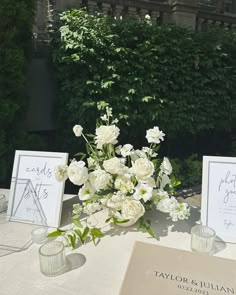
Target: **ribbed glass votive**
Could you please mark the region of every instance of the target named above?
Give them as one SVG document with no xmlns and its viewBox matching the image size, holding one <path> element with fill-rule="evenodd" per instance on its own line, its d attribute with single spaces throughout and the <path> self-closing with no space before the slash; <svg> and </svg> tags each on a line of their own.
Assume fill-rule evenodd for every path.
<svg viewBox="0 0 236 295">
<path fill-rule="evenodd" d="M 58 241 L 54 241 L 46 243 L 40 247 L 39 251 L 40 269 L 43 274 L 47 276 L 54 276 L 58 275 L 62 273 L 66 266 L 66 260 L 64 246 L 62 242 Z"/>
<path fill-rule="evenodd" d="M 0 213 L 6 211 L 7 209 L 7 203 L 6 196 L 2 194 L 0 194 Z"/>
<path fill-rule="evenodd" d="M 216 235 L 215 231 L 211 228 L 203 225 L 195 225 L 191 230 L 191 249 L 198 252 L 208 254 L 212 254 L 214 250 L 215 240 Z"/>
<path fill-rule="evenodd" d="M 47 237 L 48 230 L 47 228 L 42 226 L 32 230 L 31 233 L 31 237 L 33 242 L 39 244 L 40 244 L 46 241 Z"/>
</svg>

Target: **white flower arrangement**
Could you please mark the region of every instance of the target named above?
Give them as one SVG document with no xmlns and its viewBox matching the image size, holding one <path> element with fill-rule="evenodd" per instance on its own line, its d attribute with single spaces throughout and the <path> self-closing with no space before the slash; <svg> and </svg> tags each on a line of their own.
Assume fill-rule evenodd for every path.
<svg viewBox="0 0 236 295">
<path fill-rule="evenodd" d="M 93 226 L 91 227 L 86 220 L 97 211 L 106 210 L 107 214 L 106 222 L 123 226 L 129 226 L 139 221 L 138 225 L 138 229 L 145 230 L 154 238 L 154 234 L 150 227 L 150 222 L 144 219 L 145 212 L 155 207 L 156 209 L 169 214 L 173 221 L 187 219 L 191 212 L 186 203 L 180 203 L 171 195 L 174 187 L 179 183 L 175 179 L 170 177 L 172 171 L 172 167 L 168 158 L 165 157 L 161 163 L 156 157 L 160 142 L 164 140 L 165 134 L 157 127 L 147 130 L 146 134 L 146 138 L 150 146 L 144 147 L 140 150 L 135 150 L 131 144 L 126 144 L 122 146 L 118 145 L 118 137 L 120 133 L 120 129 L 116 126 L 117 119 L 113 120 L 112 109 L 106 106 L 105 113 L 100 117 L 100 121 L 91 142 L 87 138 L 83 132 L 83 128 L 79 125 L 75 125 L 73 129 L 75 136 L 85 138 L 88 155 L 80 154 L 83 158 L 79 161 L 74 160 L 67 166 L 57 166 L 55 169 L 55 176 L 58 181 L 64 181 L 68 178 L 74 184 L 80 186 L 78 194 L 80 202 L 73 206 L 73 216 L 74 228 L 68 232 L 66 231 L 58 230 L 50 234 L 52 236 L 63 235 L 74 248 L 78 241 L 84 243 L 89 236 L 93 241 L 103 236 L 102 230 Z M 80 221 L 81 213 L 86 215 L 85 221 Z M 87 156 L 87 166 L 83 159 Z"/>
</svg>

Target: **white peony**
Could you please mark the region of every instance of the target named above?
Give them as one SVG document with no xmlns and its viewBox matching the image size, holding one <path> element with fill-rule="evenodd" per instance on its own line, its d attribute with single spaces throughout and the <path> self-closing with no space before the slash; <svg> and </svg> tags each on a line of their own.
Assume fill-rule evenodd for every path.
<svg viewBox="0 0 236 295">
<path fill-rule="evenodd" d="M 123 158 L 124 157 L 128 156 L 130 155 L 133 148 L 134 147 L 130 144 L 125 144 L 120 150 L 120 152 Z"/>
<path fill-rule="evenodd" d="M 160 167 L 160 169 L 164 174 L 169 175 L 172 173 L 172 166 L 168 158 L 166 157 L 164 157 L 163 161 Z"/>
<path fill-rule="evenodd" d="M 90 182 L 95 189 L 96 191 L 103 190 L 107 188 L 112 178 L 110 174 L 106 173 L 107 172 L 101 169 L 97 169 L 89 174 L 89 178 Z"/>
<path fill-rule="evenodd" d="M 105 144 L 115 144 L 118 142 L 117 139 L 118 135 L 119 137 L 120 129 L 114 125 L 108 126 L 103 125 L 96 129 L 96 131 L 95 142 L 97 146 L 98 149 L 102 149 L 102 146 Z"/>
<path fill-rule="evenodd" d="M 85 183 L 87 181 L 88 177 L 88 170 L 86 166 L 85 168 L 85 162 L 83 161 L 72 161 L 68 168 L 68 176 L 71 182 L 75 184 L 76 185 L 81 185 Z"/>
<path fill-rule="evenodd" d="M 125 167 L 121 160 L 122 159 L 116 158 L 118 157 L 114 157 L 108 160 L 106 160 L 103 162 L 103 166 L 106 171 L 112 174 L 123 174 Z"/>
<path fill-rule="evenodd" d="M 123 193 L 132 193 L 134 188 L 134 185 L 132 181 L 131 180 L 131 175 L 127 174 L 123 175 L 120 175 L 116 177 L 114 185 L 116 189 L 121 191 Z"/>
<path fill-rule="evenodd" d="M 136 200 L 132 200 L 126 199 L 122 204 L 121 210 L 121 214 L 123 218 L 124 219 L 128 219 L 132 221 L 134 220 L 137 221 L 140 217 L 144 215 L 145 211 L 145 209 L 141 202 Z"/>
<path fill-rule="evenodd" d="M 138 179 L 143 180 L 144 180 L 152 176 L 154 172 L 154 164 L 146 158 L 139 158 L 133 163 L 132 164 L 132 170 L 134 174 L 135 174 Z"/>
<path fill-rule="evenodd" d="M 81 125 L 76 125 L 73 127 L 73 131 L 76 137 L 80 137 L 82 134 L 83 129 Z"/>
<path fill-rule="evenodd" d="M 135 191 L 135 192 L 133 196 L 135 200 L 139 200 L 143 199 L 144 201 L 145 202 L 146 202 L 152 198 L 152 196 L 153 188 L 149 186 L 148 185 L 143 183 L 140 183 L 136 186 Z"/>
<path fill-rule="evenodd" d="M 68 166 L 66 165 L 59 165 L 54 168 L 54 173 L 56 180 L 60 182 L 65 181 L 68 177 L 68 172 L 67 174 Z"/>
<path fill-rule="evenodd" d="M 83 201 L 91 199 L 94 195 L 94 189 L 89 182 L 86 182 L 83 186 L 79 191 L 79 199 Z"/>
<path fill-rule="evenodd" d="M 159 144 L 162 139 L 163 142 L 165 134 L 161 131 L 160 132 L 159 127 L 156 127 L 156 126 L 152 129 L 147 130 L 146 135 L 147 141 L 150 143 L 154 143 Z"/>
</svg>

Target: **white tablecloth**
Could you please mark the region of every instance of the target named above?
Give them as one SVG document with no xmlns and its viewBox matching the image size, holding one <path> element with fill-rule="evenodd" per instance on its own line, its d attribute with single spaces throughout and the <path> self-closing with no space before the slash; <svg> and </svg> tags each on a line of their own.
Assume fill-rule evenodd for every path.
<svg viewBox="0 0 236 295">
<path fill-rule="evenodd" d="M 66 250 L 68 265 L 68 270 L 60 276 L 54 277 L 47 277 L 41 274 L 39 267 L 38 250 L 41 245 L 33 244 L 26 250 L 14 253 L 0 257 L 0 295 L 50 295 L 54 294 L 59 295 L 118 295 L 129 260 L 134 243 L 137 240 L 164 246 L 190 251 L 190 229 L 200 218 L 199 208 L 193 208 L 189 220 L 175 223 L 167 219 L 167 215 L 157 212 L 152 212 L 150 216 L 152 220 L 152 226 L 159 240 L 152 239 L 145 233 L 138 232 L 134 229 L 118 228 L 114 230 L 109 230 L 106 236 L 101 239 L 97 246 L 94 246 L 92 242 L 86 244 L 73 251 L 67 248 Z M 236 260 L 236 245 L 232 244 L 217 243 L 217 251 L 216 256 L 234 259 Z M 104 217 L 102 212 L 97 217 L 99 222 Z M 22 228 L 15 234 L 20 236 L 23 232 Z M 65 205 L 62 213 L 67 214 L 67 209 Z"/>
</svg>

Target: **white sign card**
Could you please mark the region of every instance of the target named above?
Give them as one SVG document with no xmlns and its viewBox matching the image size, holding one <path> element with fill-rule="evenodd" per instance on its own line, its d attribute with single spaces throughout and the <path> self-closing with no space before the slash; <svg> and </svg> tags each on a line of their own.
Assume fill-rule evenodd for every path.
<svg viewBox="0 0 236 295">
<path fill-rule="evenodd" d="M 214 229 L 218 237 L 226 242 L 236 243 L 236 158 L 228 157 L 204 156 L 203 161 L 202 188 L 202 202 L 201 217 L 202 223 Z"/>
<path fill-rule="evenodd" d="M 8 209 L 7 215 L 10 220 L 36 224 L 47 226 L 56 227 L 60 226 L 61 211 L 64 191 L 64 182 L 59 182 L 55 179 L 54 172 L 54 168 L 58 165 L 62 165 L 67 164 L 68 157 L 68 153 L 41 152 L 35 151 L 25 151 L 17 150 L 15 154 L 11 185 L 10 189 Z"/>
</svg>

